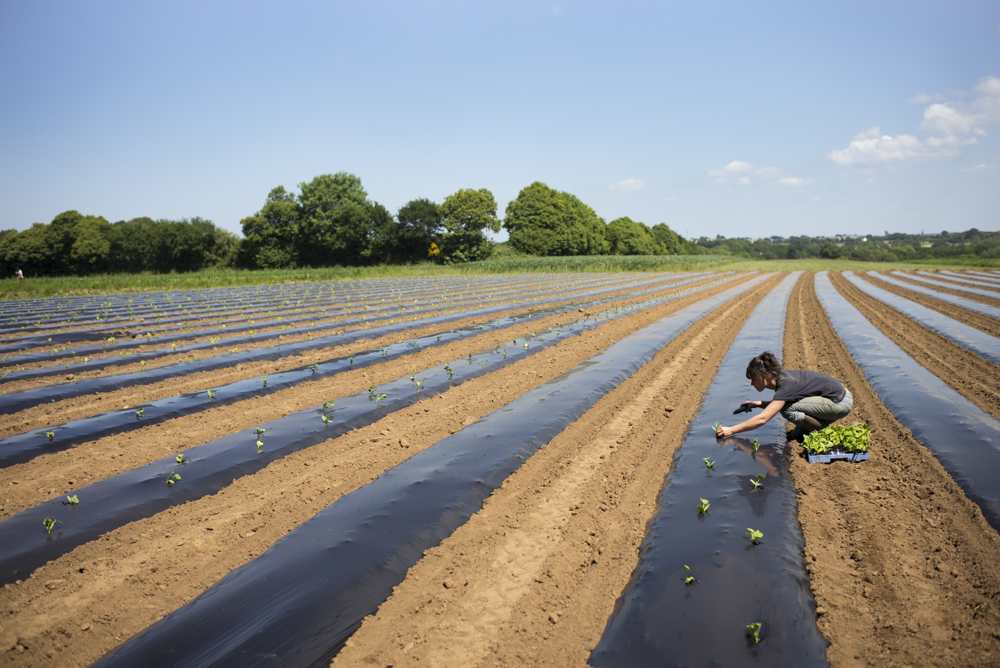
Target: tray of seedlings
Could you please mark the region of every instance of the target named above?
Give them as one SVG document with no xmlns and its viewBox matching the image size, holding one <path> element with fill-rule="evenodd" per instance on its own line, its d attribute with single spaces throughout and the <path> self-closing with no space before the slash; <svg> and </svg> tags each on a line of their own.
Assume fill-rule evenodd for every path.
<svg viewBox="0 0 1000 668">
<path fill-rule="evenodd" d="M 804 436 L 802 446 L 806 450 L 807 460 L 811 463 L 828 463 L 834 461 L 846 461 L 857 462 L 869 459 L 870 427 L 865 423 L 857 423 L 853 425 L 829 426 L 812 432 Z"/>
</svg>

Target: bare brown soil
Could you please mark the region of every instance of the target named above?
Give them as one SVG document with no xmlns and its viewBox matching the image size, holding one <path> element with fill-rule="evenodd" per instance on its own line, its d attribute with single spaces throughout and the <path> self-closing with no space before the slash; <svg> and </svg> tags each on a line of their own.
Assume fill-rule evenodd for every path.
<svg viewBox="0 0 1000 668">
<path fill-rule="evenodd" d="M 991 306 L 1000 308 L 1000 295 L 995 298 L 976 294 L 958 289 L 960 287 L 974 287 L 978 290 L 978 286 L 971 286 L 952 281 L 949 282 L 957 287 L 954 289 L 938 286 L 933 286 L 915 279 L 904 273 L 893 277 L 923 288 L 929 288 L 949 294 L 967 299 L 971 301 L 976 301 Z M 948 283 L 942 277 L 938 276 L 932 277 L 923 277 L 941 282 Z"/>
<path fill-rule="evenodd" d="M 1000 337 L 1000 321 L 990 317 L 965 308 L 948 303 L 925 294 L 899 287 L 865 274 L 857 274 L 862 278 L 887 291 L 915 302 L 974 328 L 996 337 Z"/>
<path fill-rule="evenodd" d="M 669 466 L 729 345 L 759 300 L 781 280 L 776 276 L 701 320 L 522 465 L 468 522 L 423 558 L 335 659 L 334 665 L 584 665 L 637 561 L 637 550 Z M 119 528 L 40 568 L 27 580 L 0 588 L 0 664 L 23 666 L 85 666 L 259 554 L 311 516 L 379 474 L 659 318 L 745 279 L 614 320 L 502 369 L 386 417 L 376 423 L 283 459 L 208 496 Z M 884 408 L 842 346 L 812 290 L 812 276 L 807 273 L 792 292 L 785 332 L 785 363 L 791 368 L 814 368 L 842 379 L 855 395 L 855 412 L 847 421 L 865 420 L 873 427 L 873 459 L 863 464 L 810 465 L 796 458 L 792 465 L 820 629 L 832 643 L 828 655 L 833 666 L 1000 666 L 1000 582 L 1000 538 L 932 456 Z M 203 442 L 280 417 L 534 332 L 566 318 L 532 319 L 502 333 L 490 333 L 273 394 L 103 439 L 0 471 L 0 517 Z M 4 418 L 4 435 L 52 423 L 53 409 L 64 420 L 282 369 L 273 361 L 43 406 Z M 954 345 L 929 335 L 897 312 L 881 307 L 877 324 L 917 359 L 955 357 Z M 931 371 L 969 376 L 963 390 L 997 411 L 997 372 L 965 357 Z M 318 360 L 416 336 L 412 333 L 315 352 Z M 836 286 L 863 309 L 873 310 L 872 300 L 834 275 Z M 288 369 L 310 363 L 312 357 L 287 360 Z"/>
<path fill-rule="evenodd" d="M 997 666 L 1000 662 L 1000 643 L 990 634 L 1000 627 L 1000 538 L 933 456 L 884 407 L 835 333 L 812 288 L 812 275 L 806 275 L 791 296 L 786 324 L 784 363 L 789 368 L 812 368 L 840 379 L 854 394 L 854 411 L 844 422 L 866 421 L 872 429 L 871 460 L 862 464 L 839 462 L 819 466 L 794 457 L 792 473 L 798 491 L 799 515 L 806 544 L 805 551 L 822 634 L 832 643 L 827 654 L 832 666 Z M 930 343 L 932 356 L 943 356 L 945 350 Z"/>
</svg>

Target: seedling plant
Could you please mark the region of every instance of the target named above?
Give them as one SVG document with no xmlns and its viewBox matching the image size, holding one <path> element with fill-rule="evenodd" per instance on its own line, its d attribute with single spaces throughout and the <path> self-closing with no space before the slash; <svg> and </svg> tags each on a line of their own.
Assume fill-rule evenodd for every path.
<svg viewBox="0 0 1000 668">
<path fill-rule="evenodd" d="M 852 425 L 830 426 L 808 433 L 803 439 L 802 445 L 809 454 L 827 454 L 834 450 L 852 453 L 864 453 L 868 451 L 870 440 L 870 427 L 864 422 Z"/>
<path fill-rule="evenodd" d="M 753 640 L 754 644 L 759 644 L 761 641 L 760 633 L 761 629 L 761 622 L 755 622 L 750 624 L 746 625 L 746 634 Z"/>
<path fill-rule="evenodd" d="M 52 530 L 56 523 L 62 523 L 60 520 L 56 519 L 45 518 L 43 521 L 43 525 L 48 535 L 51 535 Z"/>
<path fill-rule="evenodd" d="M 685 584 L 690 585 L 696 583 L 697 581 L 693 576 L 689 575 L 685 578 Z M 691 568 L 687 565 L 684 565 L 686 572 L 690 573 Z"/>
<path fill-rule="evenodd" d="M 700 514 L 704 514 L 708 512 L 710 506 L 710 502 L 706 499 L 700 498 L 701 503 L 695 506 L 697 510 L 698 510 Z"/>
<path fill-rule="evenodd" d="M 171 471 L 164 483 L 168 486 L 172 486 L 181 479 L 181 476 L 173 471 Z"/>
<path fill-rule="evenodd" d="M 763 488 L 762 482 L 766 474 L 760 473 L 762 474 L 757 474 L 756 478 L 751 478 L 750 480 L 753 486 L 753 491 L 758 491 Z"/>
<path fill-rule="evenodd" d="M 715 466 L 714 465 L 715 462 L 710 460 L 710 458 L 706 457 L 704 459 L 707 469 L 711 469 Z"/>
<path fill-rule="evenodd" d="M 746 534 L 750 540 L 753 545 L 757 545 L 759 540 L 763 538 L 763 534 L 761 531 L 750 528 L 747 528 Z"/>
<path fill-rule="evenodd" d="M 75 505 L 79 503 L 79 500 L 78 495 L 67 495 L 67 503 L 70 505 Z"/>
</svg>

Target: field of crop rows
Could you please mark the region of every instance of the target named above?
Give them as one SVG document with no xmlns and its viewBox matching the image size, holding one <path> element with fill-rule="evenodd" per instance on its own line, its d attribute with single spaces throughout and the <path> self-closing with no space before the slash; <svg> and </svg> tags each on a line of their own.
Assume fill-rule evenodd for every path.
<svg viewBox="0 0 1000 668">
<path fill-rule="evenodd" d="M 272 666 L 541 665 L 998 666 L 1000 654 L 1000 272 L 881 272 L 536 274 L 367 280 L 0 302 L 0 664 L 16 666 Z M 842 380 L 854 396 L 853 421 L 871 425 L 871 460 L 809 465 L 779 417 L 755 432 L 717 441 L 712 424 L 740 422 L 731 410 L 757 396 L 744 374 L 747 361 L 763 350 L 772 350 L 787 367 L 819 370 Z"/>
</svg>

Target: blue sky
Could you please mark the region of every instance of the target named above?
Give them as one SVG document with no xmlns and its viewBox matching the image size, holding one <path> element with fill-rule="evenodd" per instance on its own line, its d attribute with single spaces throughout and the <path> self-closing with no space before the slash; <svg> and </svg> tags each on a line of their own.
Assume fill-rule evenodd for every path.
<svg viewBox="0 0 1000 668">
<path fill-rule="evenodd" d="M 499 216 L 522 188 L 537 180 L 578 196 L 608 222 L 623 215 L 650 225 L 665 222 L 685 237 L 858 234 L 1000 228 L 1000 2 L 970 0 L 877 2 L 582 2 L 210 1 L 0 0 L 0 229 L 22 229 L 69 209 L 116 220 L 202 216 L 235 233 L 278 184 L 290 190 L 320 174 L 346 171 L 359 176 L 370 197 L 393 211 L 420 196 L 437 201 L 462 188 L 489 188 L 497 199 Z"/>
</svg>

